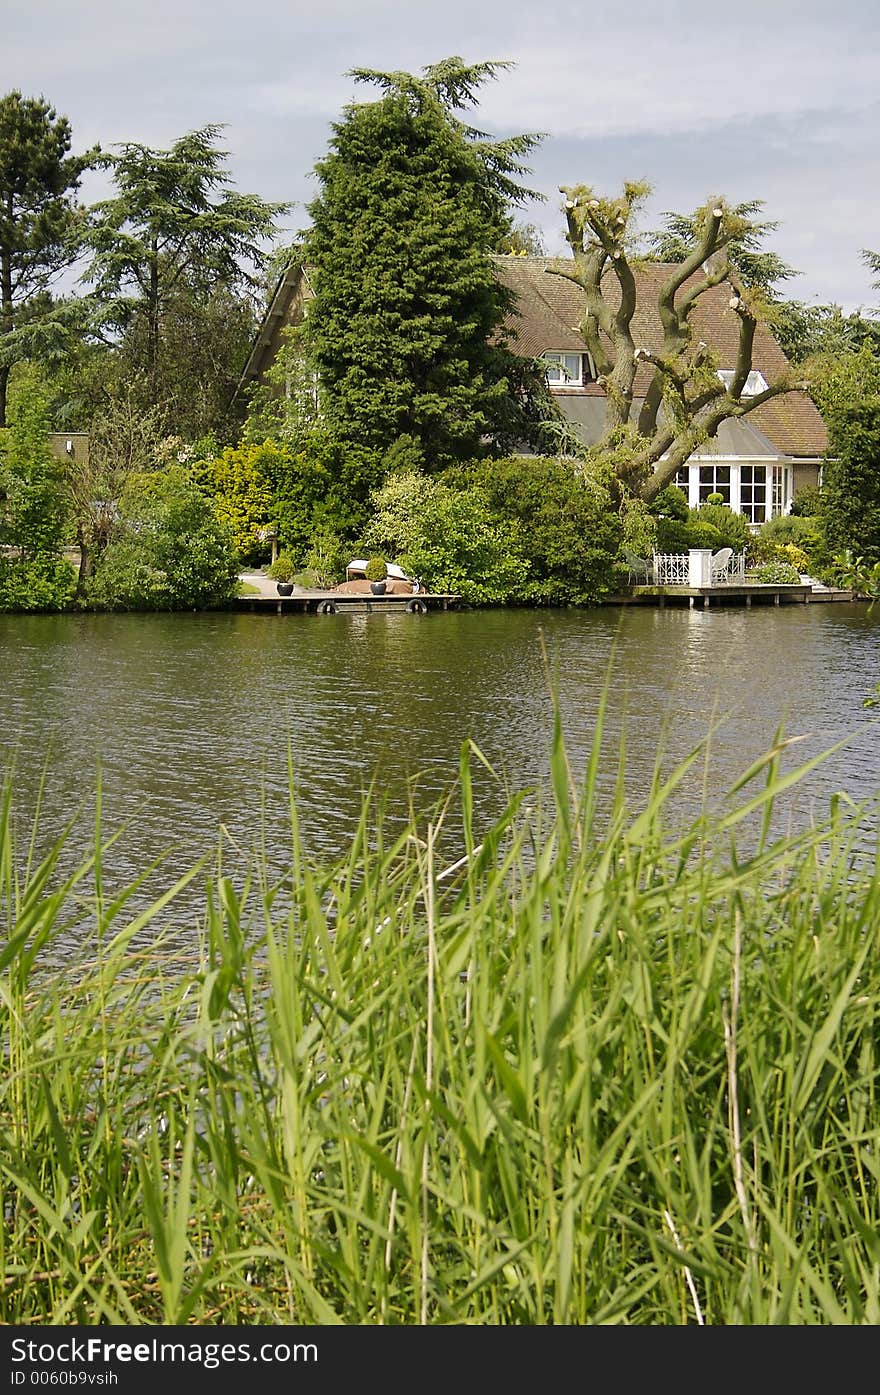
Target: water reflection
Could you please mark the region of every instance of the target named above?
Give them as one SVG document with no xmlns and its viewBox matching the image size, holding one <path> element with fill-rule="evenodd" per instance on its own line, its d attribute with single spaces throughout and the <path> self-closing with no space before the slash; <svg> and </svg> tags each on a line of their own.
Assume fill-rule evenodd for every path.
<svg viewBox="0 0 880 1395">
<path fill-rule="evenodd" d="M 118 880 L 132 877 L 168 848 L 171 871 L 216 847 L 218 827 L 225 828 L 227 861 L 255 847 L 264 810 L 270 855 L 283 867 L 286 851 L 289 752 L 307 847 L 315 853 L 342 852 L 355 827 L 362 792 L 375 778 L 393 819 L 403 819 L 411 797 L 427 809 L 454 781 L 462 740 L 473 739 L 498 773 L 499 784 L 482 774 L 477 781 L 477 815 L 488 820 L 501 808 L 505 789 L 540 783 L 547 773 L 552 686 L 557 692 L 575 776 L 585 770 L 605 680 L 610 677 L 602 789 L 610 799 L 620 742 L 625 734 L 628 792 L 635 803 L 643 796 L 660 749 L 669 763 L 685 756 L 715 718 L 722 718 L 705 764 L 677 797 L 683 816 L 698 805 L 703 779 L 712 800 L 766 747 L 780 724 L 804 740 L 785 757 L 791 765 L 849 735 L 852 740 L 793 793 L 785 817 L 805 821 L 839 788 L 860 800 L 880 790 L 880 742 L 861 700 L 880 679 L 880 614 L 869 618 L 865 607 L 837 604 L 739 610 L 664 609 L 456 612 L 417 617 L 399 615 L 271 616 L 241 615 L 0 617 L 0 741 L 6 763 L 15 755 L 17 800 L 22 819 L 29 817 L 45 764 L 46 836 L 61 827 L 81 801 L 90 804 L 100 764 L 106 828 L 125 827 L 112 855 Z"/>
</svg>

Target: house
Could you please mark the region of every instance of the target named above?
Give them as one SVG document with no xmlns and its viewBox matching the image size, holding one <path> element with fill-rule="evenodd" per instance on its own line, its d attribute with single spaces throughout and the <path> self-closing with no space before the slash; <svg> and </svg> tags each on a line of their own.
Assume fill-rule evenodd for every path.
<svg viewBox="0 0 880 1395">
<path fill-rule="evenodd" d="M 789 511 L 794 495 L 802 488 L 819 483 L 828 441 L 824 420 L 806 392 L 793 391 L 757 406 L 752 414 L 723 422 L 714 438 L 701 445 L 675 477 L 693 508 L 717 493 L 754 526 Z M 494 257 L 498 277 L 514 294 L 517 311 L 506 327 L 511 348 L 524 356 L 546 359 L 548 385 L 559 408 L 586 445 L 600 440 L 605 424 L 605 398 L 588 348 L 578 329 L 584 314 L 583 293 L 574 282 L 553 273 L 553 267 L 571 267 L 570 260 L 516 255 Z M 293 263 L 280 278 L 243 370 L 236 395 L 243 395 L 251 384 L 262 378 L 280 348 L 285 327 L 301 323 L 314 290 L 308 268 Z M 697 301 L 691 317 L 694 333 L 712 348 L 720 361 L 719 375 L 734 374 L 741 321 L 730 306 L 731 286 L 724 283 L 708 288 Z M 636 342 L 650 349 L 660 348 L 662 332 L 657 306 L 657 292 L 672 268 L 660 263 L 642 263 L 636 271 L 638 294 L 632 329 Z M 759 325 L 754 337 L 753 366 L 746 392 L 758 393 L 780 376 L 789 362 L 767 326 Z M 638 368 L 633 412 L 637 414 L 653 369 L 646 363 Z"/>
</svg>

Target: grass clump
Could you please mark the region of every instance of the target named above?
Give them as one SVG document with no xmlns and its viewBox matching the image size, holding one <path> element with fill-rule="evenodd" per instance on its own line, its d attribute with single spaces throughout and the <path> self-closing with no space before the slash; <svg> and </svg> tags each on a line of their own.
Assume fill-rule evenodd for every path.
<svg viewBox="0 0 880 1395">
<path fill-rule="evenodd" d="M 0 1016 L 4 1055 L 0 1101 L 4 1323 L 461 1324 L 876 1324 L 880 1319 L 878 1160 L 880 1037 L 880 895 L 874 809 L 834 800 L 824 823 L 783 839 L 771 834 L 773 802 L 798 776 L 782 773 L 782 740 L 737 781 L 722 812 L 667 827 L 669 797 L 700 754 L 654 784 L 642 808 L 598 812 L 599 734 L 584 783 L 573 786 L 557 724 L 548 791 L 517 794 L 491 828 L 473 827 L 472 749 L 464 746 L 455 800 L 387 839 L 369 800 L 349 850 L 332 862 L 305 856 L 291 799 L 290 877 L 272 884 L 261 857 L 240 885 L 217 872 L 205 880 L 204 941 L 195 963 L 176 963 L 162 941 L 137 949 L 145 929 L 172 919 L 178 886 L 137 912 L 133 888 L 106 894 L 101 836 L 73 873 L 60 873 L 61 841 L 41 862 L 15 849 L 10 785 L 0 809 Z M 52 939 L 86 920 L 89 956 L 59 981 L 39 968 Z M 461 859 L 444 866 L 438 836 L 460 819 Z"/>
</svg>

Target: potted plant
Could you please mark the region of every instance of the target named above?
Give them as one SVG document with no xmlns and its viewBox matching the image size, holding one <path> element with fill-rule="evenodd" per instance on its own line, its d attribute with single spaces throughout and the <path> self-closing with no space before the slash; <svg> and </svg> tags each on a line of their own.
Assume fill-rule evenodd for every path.
<svg viewBox="0 0 880 1395">
<path fill-rule="evenodd" d="M 293 580 L 296 570 L 292 557 L 286 552 L 281 552 L 268 569 L 267 574 L 276 581 L 278 593 L 283 596 L 290 596 L 293 591 Z"/>
<path fill-rule="evenodd" d="M 379 595 L 385 594 L 387 582 L 387 569 L 385 559 L 379 555 L 369 558 L 365 571 L 365 577 L 371 584 L 372 594 Z"/>
</svg>

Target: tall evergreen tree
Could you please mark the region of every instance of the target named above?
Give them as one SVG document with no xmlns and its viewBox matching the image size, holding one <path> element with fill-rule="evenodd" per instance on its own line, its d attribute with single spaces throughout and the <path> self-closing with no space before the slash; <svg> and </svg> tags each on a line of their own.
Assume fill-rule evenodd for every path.
<svg viewBox="0 0 880 1395">
<path fill-rule="evenodd" d="M 495 141 L 464 122 L 458 113 L 474 104 L 479 86 L 509 64 L 490 62 L 469 65 L 455 56 L 422 70 L 422 76 L 357 68 L 349 75 L 382 90 L 379 100 L 351 104 L 333 130 L 329 154 L 315 166 L 322 190 L 308 208 L 313 223 L 305 238 L 305 258 L 314 271 L 315 298 L 307 316 L 307 350 L 318 373 L 324 419 L 337 438 L 385 449 L 405 435 L 421 448 L 427 468 L 478 455 L 520 430 L 510 411 L 511 396 L 527 395 L 527 367 L 506 348 L 499 330 L 511 306 L 509 293 L 498 284 L 490 256 L 511 226 L 511 210 L 530 196 L 519 180 L 526 168 L 521 162 L 541 137 L 526 134 Z"/>
<path fill-rule="evenodd" d="M 260 288 L 259 271 L 266 256 L 265 245 L 275 234 L 275 219 L 290 207 L 234 191 L 223 162 L 227 153 L 216 145 L 222 127 L 212 124 L 181 137 L 166 151 L 128 142 L 102 160 L 112 173 L 117 193 L 94 207 L 82 238 L 82 249 L 92 256 L 82 279 L 95 287 L 91 298 L 96 323 L 111 334 L 124 334 L 147 386 L 145 406 L 161 405 L 164 339 L 179 320 L 175 308 L 187 301 L 190 315 L 197 306 L 207 307 L 220 290 L 235 292 Z"/>
<path fill-rule="evenodd" d="M 67 117 L 60 116 L 44 98 L 26 98 L 16 89 L 0 98 L 0 427 L 5 426 L 9 373 L 14 362 L 29 357 L 39 357 L 66 340 L 66 324 L 70 302 L 55 303 L 50 290 L 57 275 L 74 261 L 76 253 L 71 235 L 80 214 L 75 197 L 83 172 L 96 162 L 98 147 L 78 156 L 71 155 L 71 128 Z"/>
</svg>

